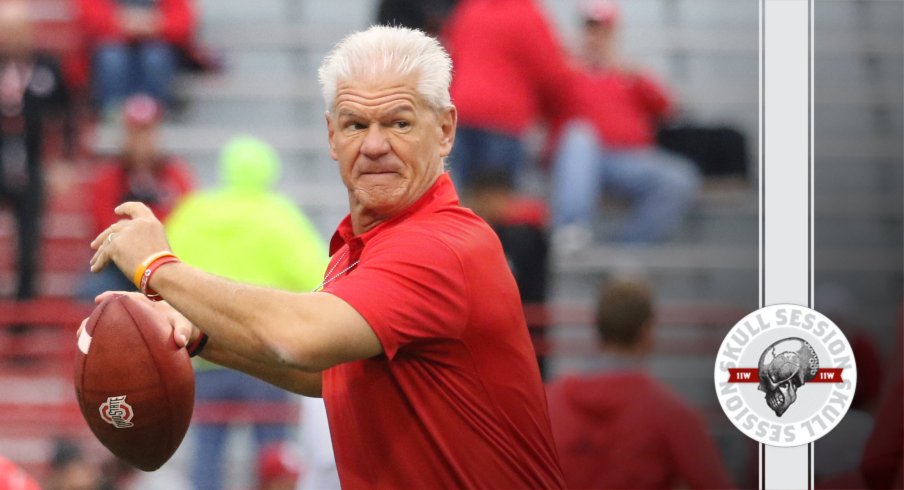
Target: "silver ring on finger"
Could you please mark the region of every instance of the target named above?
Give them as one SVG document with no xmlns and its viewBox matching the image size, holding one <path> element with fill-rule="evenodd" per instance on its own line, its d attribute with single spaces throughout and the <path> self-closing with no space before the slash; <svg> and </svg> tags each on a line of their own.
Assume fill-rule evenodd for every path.
<svg viewBox="0 0 904 490">
<path fill-rule="evenodd" d="M 111 243 L 112 243 L 115 233 L 111 233 L 106 240 L 108 244 Z"/>
</svg>

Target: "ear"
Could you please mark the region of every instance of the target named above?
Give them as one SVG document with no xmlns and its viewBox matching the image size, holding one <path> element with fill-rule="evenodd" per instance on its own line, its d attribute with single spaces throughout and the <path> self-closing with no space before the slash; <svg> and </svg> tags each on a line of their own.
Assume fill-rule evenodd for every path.
<svg viewBox="0 0 904 490">
<path fill-rule="evenodd" d="M 328 140 L 330 149 L 329 153 L 331 158 L 335 161 L 338 161 L 338 157 L 337 153 L 335 149 L 336 145 L 335 140 L 335 129 L 333 120 L 329 111 L 324 112 L 328 133 Z"/>
<path fill-rule="evenodd" d="M 442 133 L 440 141 L 440 157 L 447 157 L 451 152 L 454 142 L 457 124 L 457 110 L 455 106 L 451 106 L 439 115 L 440 129 Z"/>
</svg>

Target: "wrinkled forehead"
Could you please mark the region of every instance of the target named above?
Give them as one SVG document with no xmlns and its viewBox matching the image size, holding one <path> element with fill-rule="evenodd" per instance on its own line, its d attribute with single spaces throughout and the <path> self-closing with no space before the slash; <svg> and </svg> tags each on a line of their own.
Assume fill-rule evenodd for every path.
<svg viewBox="0 0 904 490">
<path fill-rule="evenodd" d="M 397 75 L 393 76 L 387 75 L 375 78 L 353 78 L 339 81 L 331 112 L 338 114 L 346 110 L 369 110 L 392 109 L 402 106 L 409 106 L 413 111 L 426 107 L 426 103 L 418 91 L 417 84 L 417 77 L 413 75 L 401 76 Z"/>
</svg>

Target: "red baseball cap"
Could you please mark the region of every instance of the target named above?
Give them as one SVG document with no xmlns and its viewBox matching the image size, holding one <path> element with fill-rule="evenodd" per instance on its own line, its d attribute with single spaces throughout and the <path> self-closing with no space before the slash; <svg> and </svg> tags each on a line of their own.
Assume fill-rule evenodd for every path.
<svg viewBox="0 0 904 490">
<path fill-rule="evenodd" d="M 163 115 L 163 109 L 160 103 L 154 98 L 145 94 L 140 94 L 129 97 L 125 102 L 123 108 L 124 119 L 127 124 L 135 126 L 146 126 L 154 124 L 160 121 Z"/>
<path fill-rule="evenodd" d="M 613 25 L 618 21 L 620 13 L 618 6 L 614 0 L 586 0 L 581 4 L 580 9 L 581 14 L 586 21 L 590 21 L 608 25 Z"/>
</svg>

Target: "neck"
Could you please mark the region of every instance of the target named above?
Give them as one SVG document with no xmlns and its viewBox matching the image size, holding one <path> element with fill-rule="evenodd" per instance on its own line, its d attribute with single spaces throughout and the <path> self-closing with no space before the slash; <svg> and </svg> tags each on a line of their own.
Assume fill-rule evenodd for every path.
<svg viewBox="0 0 904 490">
<path fill-rule="evenodd" d="M 604 354 L 620 358 L 634 358 L 639 360 L 644 358 L 646 355 L 646 350 L 638 346 L 605 345 L 601 346 L 601 350 Z"/>
<path fill-rule="evenodd" d="M 359 204 L 351 203 L 350 212 L 353 233 L 357 236 L 364 233 L 374 228 L 383 222 L 391 218 L 391 216 L 382 216 L 365 208 Z M 350 201 L 354 200 L 350 194 Z"/>
</svg>

